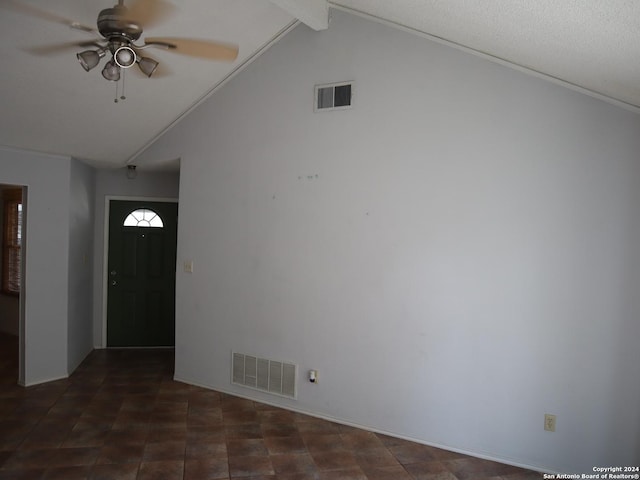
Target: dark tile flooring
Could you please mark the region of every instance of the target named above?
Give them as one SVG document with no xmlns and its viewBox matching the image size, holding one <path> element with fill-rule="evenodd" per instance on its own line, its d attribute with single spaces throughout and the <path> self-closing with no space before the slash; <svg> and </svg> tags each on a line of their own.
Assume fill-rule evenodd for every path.
<svg viewBox="0 0 640 480">
<path fill-rule="evenodd" d="M 100 350 L 92 352 L 70 378 L 28 388 L 17 386 L 17 339 L 0 333 L 0 479 L 129 480 L 210 480 L 214 479 L 277 480 L 357 480 L 409 479 L 430 480 L 501 479 L 518 480 L 540 479 L 540 474 L 510 466 L 467 456 L 341 425 L 213 391 L 172 381 L 174 352 L 170 350 Z"/>
</svg>

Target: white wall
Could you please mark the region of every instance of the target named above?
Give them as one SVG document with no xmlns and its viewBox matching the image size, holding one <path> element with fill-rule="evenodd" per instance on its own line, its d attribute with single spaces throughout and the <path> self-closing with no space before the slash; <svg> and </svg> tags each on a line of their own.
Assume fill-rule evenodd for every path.
<svg viewBox="0 0 640 480">
<path fill-rule="evenodd" d="M 28 189 L 26 213 L 26 229 L 27 243 L 25 263 L 24 322 L 24 337 L 26 341 L 24 355 L 24 384 L 30 385 L 67 376 L 67 336 L 69 244 L 69 192 L 70 158 L 0 148 L 0 183 L 26 185 Z"/>
<path fill-rule="evenodd" d="M 136 178 L 132 180 L 127 178 L 124 169 L 115 170 L 98 170 L 96 177 L 94 230 L 93 281 L 93 345 L 97 348 L 103 348 L 103 306 L 104 298 L 103 291 L 105 274 L 103 265 L 104 257 L 105 212 L 105 200 L 107 196 L 136 197 L 178 198 L 179 186 L 179 172 L 153 172 L 142 170 L 138 170 Z"/>
<path fill-rule="evenodd" d="M 640 159 L 640 116 L 557 85 L 411 35 L 335 11 L 328 31 L 316 33 L 300 26 L 149 148 L 141 160 L 181 158 L 178 261 L 194 260 L 194 274 L 179 273 L 177 281 L 176 378 L 461 451 L 552 471 L 589 472 L 594 465 L 637 465 L 640 461 L 640 302 Z M 230 350 L 297 362 L 301 370 L 298 401 L 276 398 L 230 385 Z M 355 107 L 349 111 L 312 113 L 313 84 L 355 80 Z M 557 433 L 543 432 L 543 413 L 557 414 Z M 309 368 L 319 369 L 319 384 L 311 385 L 303 379 Z"/>
<path fill-rule="evenodd" d="M 92 266 L 95 188 L 95 170 L 80 161 L 72 160 L 70 165 L 69 248 L 68 329 L 68 371 L 72 373 L 93 348 L 92 298 L 93 272 Z"/>
</svg>

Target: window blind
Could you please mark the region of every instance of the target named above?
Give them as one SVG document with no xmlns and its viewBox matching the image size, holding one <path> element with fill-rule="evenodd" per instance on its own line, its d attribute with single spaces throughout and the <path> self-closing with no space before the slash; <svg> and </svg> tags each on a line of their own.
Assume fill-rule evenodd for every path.
<svg viewBox="0 0 640 480">
<path fill-rule="evenodd" d="M 4 208 L 3 237 L 2 282 L 2 290 L 7 293 L 20 294 L 21 276 L 21 258 L 22 236 L 22 193 L 21 189 L 11 189 L 3 192 Z"/>
</svg>

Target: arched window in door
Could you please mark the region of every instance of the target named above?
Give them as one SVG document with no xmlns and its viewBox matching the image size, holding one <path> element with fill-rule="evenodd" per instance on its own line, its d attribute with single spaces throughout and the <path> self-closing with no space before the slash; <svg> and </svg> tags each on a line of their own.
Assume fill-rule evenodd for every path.
<svg viewBox="0 0 640 480">
<path fill-rule="evenodd" d="M 162 219 L 155 211 L 148 209 L 137 209 L 129 214 L 125 219 L 123 225 L 126 226 L 142 227 L 163 228 L 164 226 Z"/>
</svg>

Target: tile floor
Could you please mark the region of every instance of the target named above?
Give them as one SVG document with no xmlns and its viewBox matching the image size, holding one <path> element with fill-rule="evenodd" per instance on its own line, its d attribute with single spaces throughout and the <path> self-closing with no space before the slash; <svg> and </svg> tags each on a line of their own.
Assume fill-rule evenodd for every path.
<svg viewBox="0 0 640 480">
<path fill-rule="evenodd" d="M 373 480 L 394 479 L 444 480 L 489 479 L 529 480 L 542 478 L 540 474 L 510 466 L 466 456 L 337 424 L 178 382 L 172 381 L 174 355 L 172 350 L 100 350 L 92 352 L 70 378 L 28 388 L 17 387 L 17 339 L 0 333 L 0 479 L 129 480 L 211 480 L 215 479 L 276 480 Z"/>
</svg>

